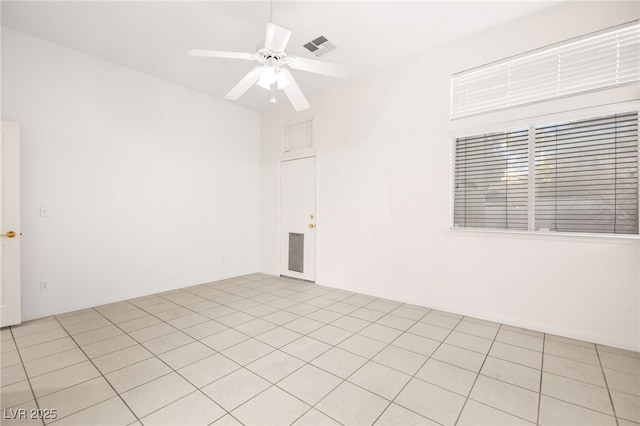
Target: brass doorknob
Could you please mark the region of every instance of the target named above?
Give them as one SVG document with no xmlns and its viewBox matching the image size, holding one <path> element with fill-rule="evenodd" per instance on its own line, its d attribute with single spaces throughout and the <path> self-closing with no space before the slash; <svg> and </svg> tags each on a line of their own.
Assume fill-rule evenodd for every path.
<svg viewBox="0 0 640 426">
<path fill-rule="evenodd" d="M 312 229 L 313 227 L 314 229 L 314 224 L 309 224 L 308 227 Z"/>
<path fill-rule="evenodd" d="M 1 234 L 0 237 L 4 237 L 13 238 L 17 235 L 16 232 L 12 231 L 10 231 L 5 234 Z"/>
</svg>

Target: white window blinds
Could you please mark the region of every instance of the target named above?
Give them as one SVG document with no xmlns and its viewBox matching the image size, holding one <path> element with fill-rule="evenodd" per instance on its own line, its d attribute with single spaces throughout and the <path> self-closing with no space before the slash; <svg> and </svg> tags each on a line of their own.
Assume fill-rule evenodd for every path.
<svg viewBox="0 0 640 426">
<path fill-rule="evenodd" d="M 528 128 L 521 128 L 496 133 L 460 138 L 456 139 L 455 156 L 454 226 L 461 227 L 527 230 L 528 164 Z"/>
<path fill-rule="evenodd" d="M 638 112 L 634 111 L 577 120 L 546 123 L 531 123 L 527 126 L 505 131 L 455 138 L 453 227 L 572 233 L 638 234 L 639 170 Z"/>
<path fill-rule="evenodd" d="M 563 232 L 638 234 L 638 113 L 629 113 L 585 120 L 537 126 L 535 130 L 536 145 L 535 152 L 535 217 L 536 229 Z"/>
<path fill-rule="evenodd" d="M 456 118 L 571 95 L 633 83 L 640 80 L 640 27 L 637 21 L 632 24 L 578 38 L 474 69 L 453 75 L 451 79 L 451 117 Z"/>
</svg>

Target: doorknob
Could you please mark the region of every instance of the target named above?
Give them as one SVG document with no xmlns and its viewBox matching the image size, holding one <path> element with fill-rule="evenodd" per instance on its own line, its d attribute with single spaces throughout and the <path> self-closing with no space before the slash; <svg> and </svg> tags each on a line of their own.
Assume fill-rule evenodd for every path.
<svg viewBox="0 0 640 426">
<path fill-rule="evenodd" d="M 0 237 L 4 237 L 13 238 L 17 235 L 16 232 L 12 231 L 10 231 L 5 234 L 1 234 Z"/>
<path fill-rule="evenodd" d="M 309 224 L 308 227 L 312 229 L 313 227 L 314 229 L 314 224 Z"/>
</svg>

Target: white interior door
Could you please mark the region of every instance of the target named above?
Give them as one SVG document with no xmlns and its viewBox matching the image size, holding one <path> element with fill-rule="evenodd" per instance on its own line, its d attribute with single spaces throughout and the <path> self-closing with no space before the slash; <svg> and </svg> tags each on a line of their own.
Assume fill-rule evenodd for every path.
<svg viewBox="0 0 640 426">
<path fill-rule="evenodd" d="M 21 323 L 21 317 L 20 242 L 20 146 L 19 127 L 16 123 L 2 122 L 2 131 L 0 155 L 0 260 L 0 327 Z"/>
<path fill-rule="evenodd" d="M 312 281 L 315 281 L 315 271 L 316 209 L 316 166 L 315 157 L 298 159 L 281 162 L 281 173 L 280 186 L 281 190 L 280 215 L 280 271 L 281 275 Z"/>
</svg>

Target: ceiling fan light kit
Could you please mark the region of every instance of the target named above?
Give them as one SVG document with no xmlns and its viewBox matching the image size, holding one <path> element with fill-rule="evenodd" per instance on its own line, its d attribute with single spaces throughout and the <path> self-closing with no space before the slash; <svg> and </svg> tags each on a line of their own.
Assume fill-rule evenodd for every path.
<svg viewBox="0 0 640 426">
<path fill-rule="evenodd" d="M 258 61 L 261 65 L 255 67 L 228 92 L 224 97 L 230 100 L 237 100 L 255 84 L 263 88 L 271 91 L 270 102 L 276 103 L 275 93 L 276 85 L 278 90 L 283 90 L 296 111 L 300 111 L 309 108 L 309 104 L 287 67 L 303 71 L 339 78 L 345 78 L 349 75 L 347 68 L 341 65 L 326 62 L 287 55 L 285 51 L 291 35 L 291 31 L 268 21 L 266 28 L 265 47 L 252 53 L 220 51 L 216 50 L 192 49 L 188 51 L 188 55 L 194 56 L 220 58 L 252 60 Z"/>
<path fill-rule="evenodd" d="M 276 71 L 274 67 L 266 64 L 263 68 L 261 75 L 257 84 L 258 85 L 270 91 L 272 85 L 276 80 Z M 279 69 L 278 72 L 279 74 Z"/>
</svg>

